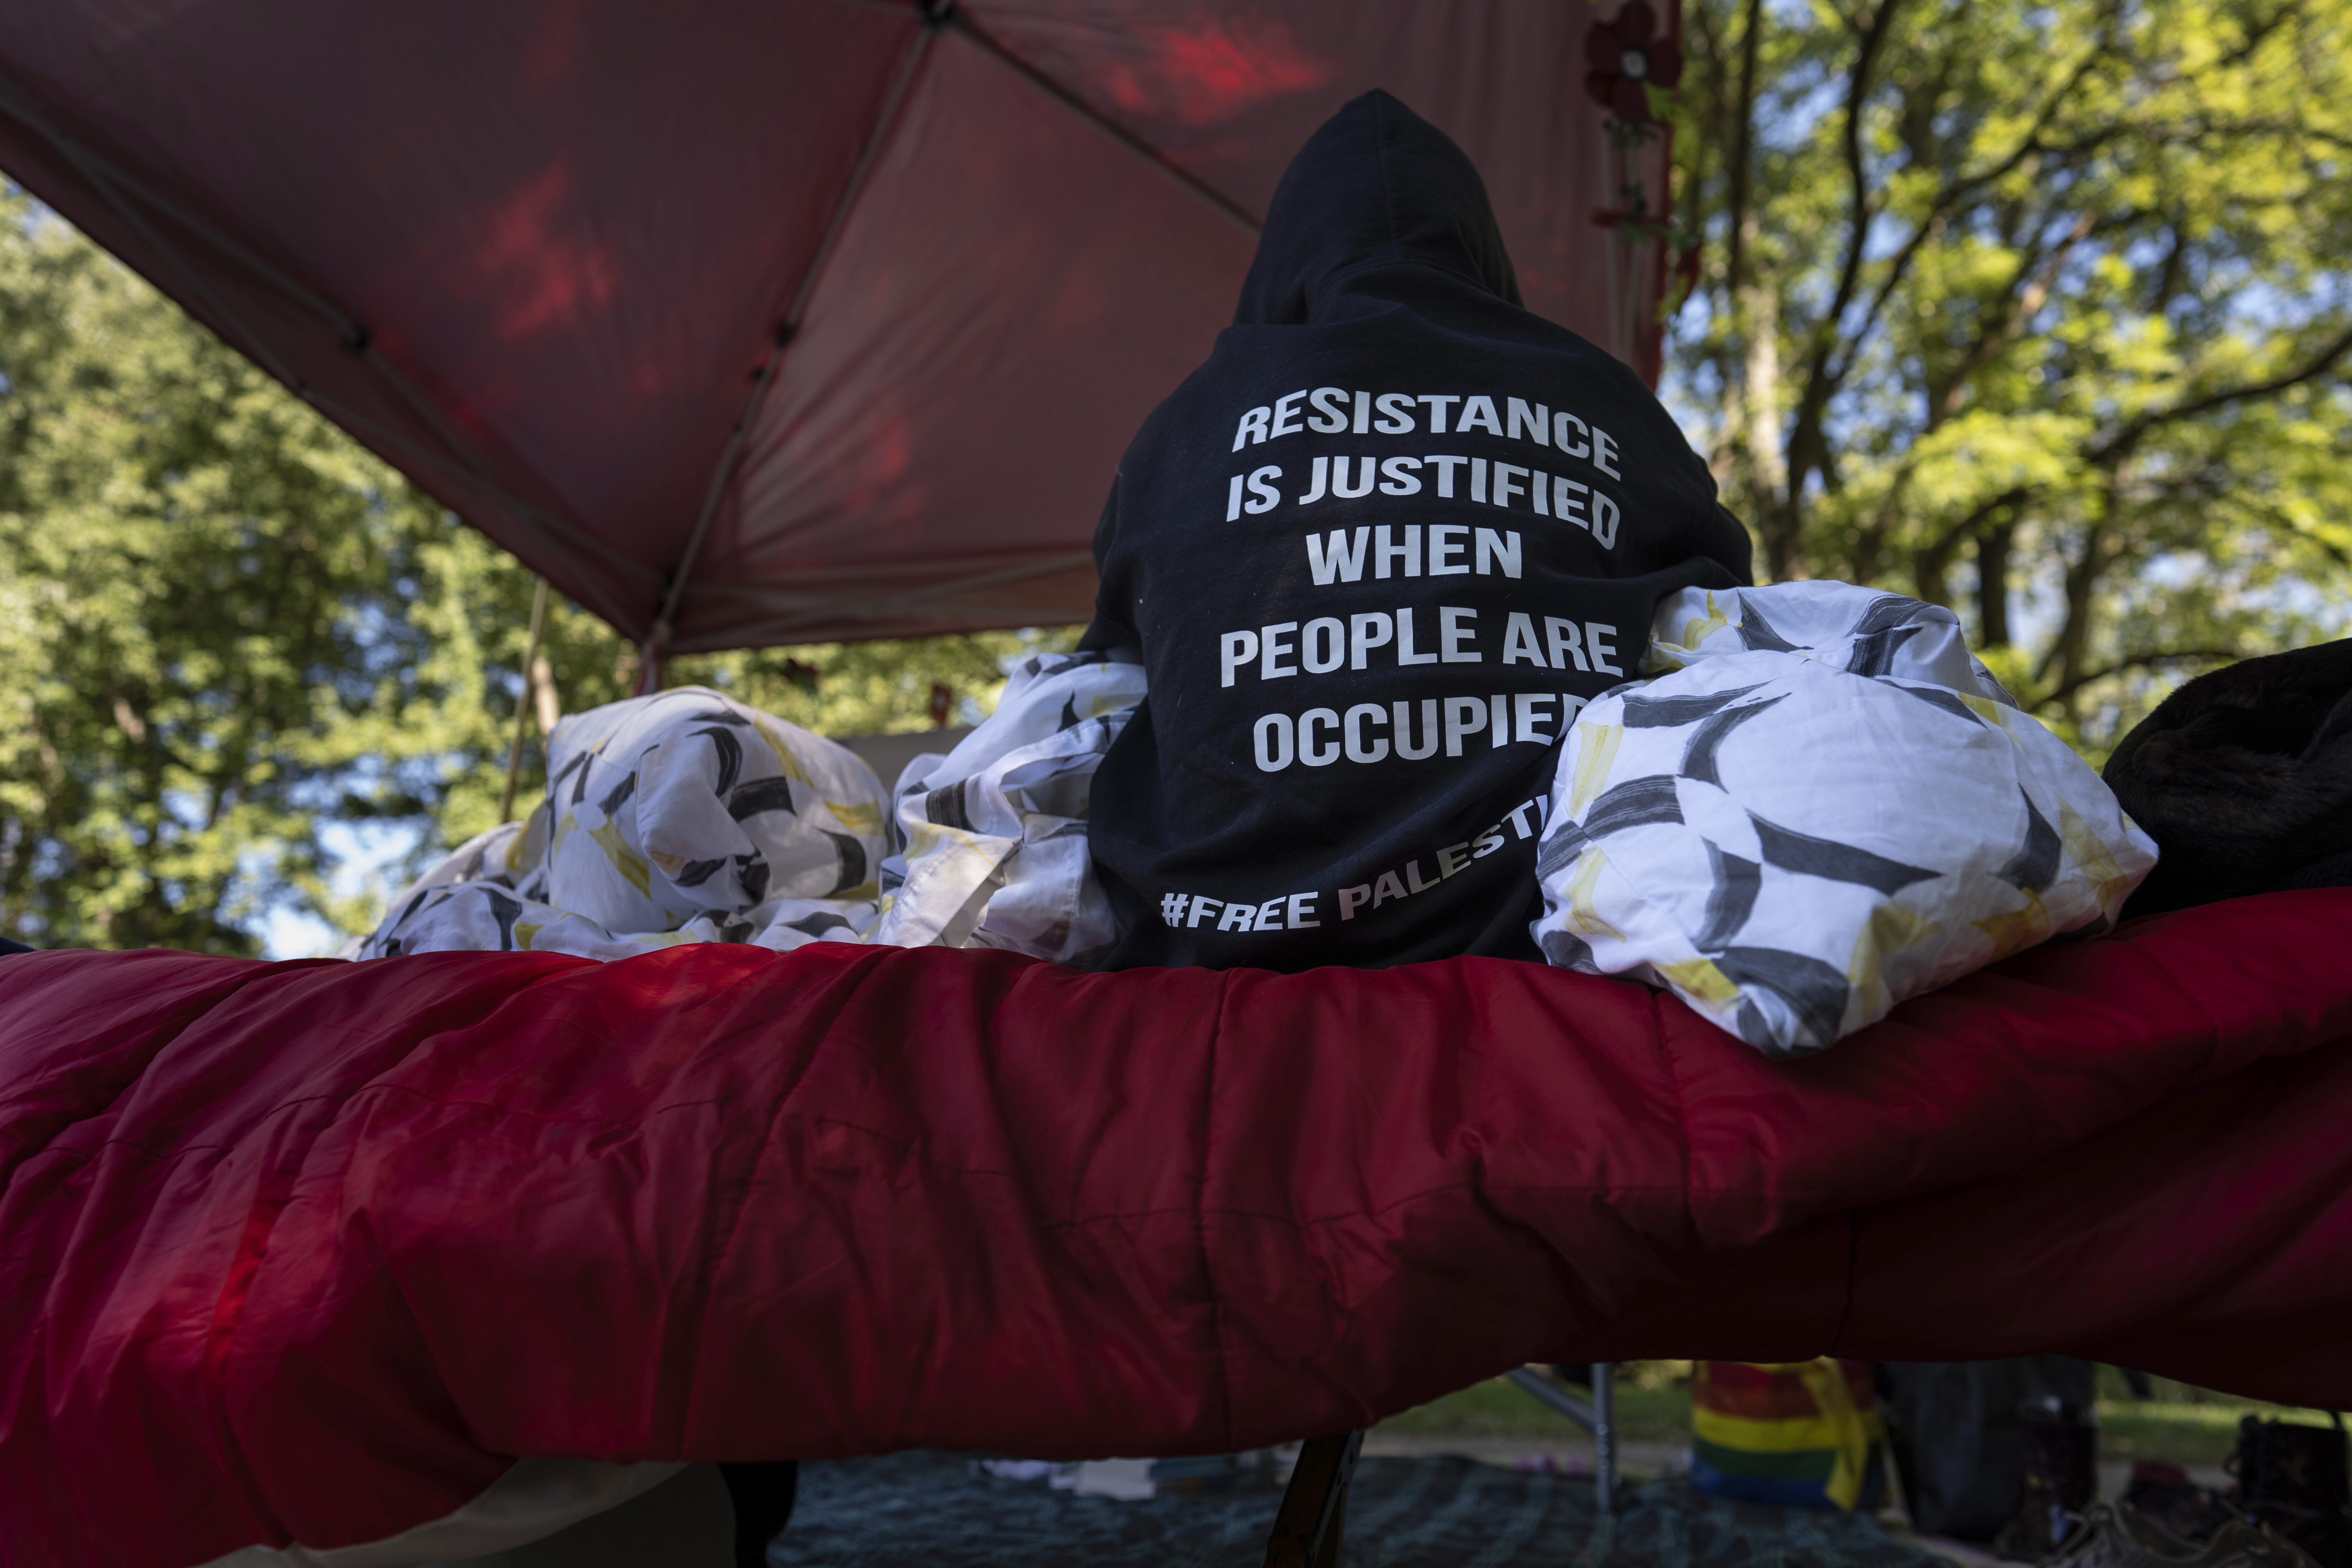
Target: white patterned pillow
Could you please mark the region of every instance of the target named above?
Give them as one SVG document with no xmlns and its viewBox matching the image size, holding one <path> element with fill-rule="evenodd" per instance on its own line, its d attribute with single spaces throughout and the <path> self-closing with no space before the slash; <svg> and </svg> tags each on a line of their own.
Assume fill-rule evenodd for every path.
<svg viewBox="0 0 2352 1568">
<path fill-rule="evenodd" d="M 1538 863 L 1546 911 L 1531 929 L 1550 963 L 1589 973 L 1627 974 L 1669 987 L 1705 1016 L 1771 1057 L 1809 1054 L 1883 1016 L 1895 1004 L 2058 933 L 2098 934 L 2156 862 L 2156 849 L 2086 763 L 2014 703 L 1968 654 L 1949 610 L 1846 584 L 1802 582 L 1760 589 L 1682 592 L 1660 606 L 1646 668 L 1669 672 L 1606 694 L 1581 711 L 1562 753 Z"/>
</svg>

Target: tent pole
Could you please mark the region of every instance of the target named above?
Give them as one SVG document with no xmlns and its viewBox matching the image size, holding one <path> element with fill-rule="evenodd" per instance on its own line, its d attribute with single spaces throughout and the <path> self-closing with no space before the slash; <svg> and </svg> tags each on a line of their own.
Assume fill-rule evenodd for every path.
<svg viewBox="0 0 2352 1568">
<path fill-rule="evenodd" d="M 547 579 L 539 577 L 533 602 L 527 649 L 523 664 L 523 689 L 520 697 L 501 801 L 499 821 L 501 826 L 511 821 L 528 720 L 534 704 L 535 674 L 549 595 Z"/>
<path fill-rule="evenodd" d="M 636 681 L 631 696 L 640 698 L 656 694 L 663 689 L 667 657 L 668 629 L 667 623 L 657 621 L 652 631 L 639 645 L 639 663 Z"/>
</svg>

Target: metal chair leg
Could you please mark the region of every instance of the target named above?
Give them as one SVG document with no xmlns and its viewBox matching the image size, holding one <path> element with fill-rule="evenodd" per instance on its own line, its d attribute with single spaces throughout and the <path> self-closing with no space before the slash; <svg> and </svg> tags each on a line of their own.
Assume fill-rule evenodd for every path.
<svg viewBox="0 0 2352 1568">
<path fill-rule="evenodd" d="M 1591 1363 L 1592 1407 L 1596 1415 L 1592 1429 L 1596 1447 L 1595 1479 L 1598 1511 L 1604 1516 L 1612 1513 L 1617 1485 L 1618 1458 L 1614 1421 L 1613 1365 L 1606 1363 Z"/>
<path fill-rule="evenodd" d="M 1557 1412 L 1591 1432 L 1596 1444 L 1595 1479 L 1597 1504 L 1601 1514 L 1612 1513 L 1618 1487 L 1618 1454 L 1613 1415 L 1613 1363 L 1591 1363 L 1592 1397 L 1588 1403 L 1528 1367 L 1515 1368 L 1505 1374 L 1507 1378 Z"/>
<path fill-rule="evenodd" d="M 1361 1447 L 1363 1432 L 1353 1431 L 1305 1443 L 1279 1508 L 1265 1560 L 1266 1568 L 1337 1568 L 1344 1531 L 1345 1495 Z"/>
</svg>

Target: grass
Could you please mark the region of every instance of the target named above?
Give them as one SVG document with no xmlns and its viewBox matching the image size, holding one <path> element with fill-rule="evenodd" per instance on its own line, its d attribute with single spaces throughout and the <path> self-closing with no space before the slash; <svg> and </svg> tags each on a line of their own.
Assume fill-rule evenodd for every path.
<svg viewBox="0 0 2352 1568">
<path fill-rule="evenodd" d="M 2133 1398 L 2119 1371 L 2102 1366 L 2099 1384 L 2100 1451 L 2104 1459 L 2159 1459 L 2187 1466 L 2218 1465 L 2232 1451 L 2241 1418 L 2246 1415 L 2326 1425 L 2325 1412 L 2272 1405 L 2155 1378 L 2148 1401 Z M 1553 1442 L 1580 1436 L 1582 1430 L 1500 1378 L 1456 1392 L 1382 1422 L 1377 1430 L 1388 1435 Z M 1630 1442 L 1687 1442 L 1690 1429 L 1686 1362 L 1631 1363 L 1620 1369 L 1615 1400 L 1621 1435 Z"/>
<path fill-rule="evenodd" d="M 1381 1422 L 1377 1430 L 1385 1435 L 1478 1438 L 1522 1438 L 1532 1441 L 1553 1441 L 1579 1436 L 1584 1430 L 1503 1379 L 1496 1379 L 1466 1388 Z M 1686 1385 L 1674 1384 L 1645 1389 L 1621 1380 L 1616 1392 L 1616 1413 L 1621 1436 L 1633 1441 L 1688 1441 L 1690 1400 Z"/>
</svg>

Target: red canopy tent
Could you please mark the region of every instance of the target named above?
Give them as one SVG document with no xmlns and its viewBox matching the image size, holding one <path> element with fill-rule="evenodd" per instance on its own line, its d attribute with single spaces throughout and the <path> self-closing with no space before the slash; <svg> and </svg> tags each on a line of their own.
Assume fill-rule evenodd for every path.
<svg viewBox="0 0 2352 1568">
<path fill-rule="evenodd" d="M 1616 148 L 1585 85 L 1589 8 L 1482 0 L 1369 7 L 1319 0 L 1269 10 L 1225 0 L 785 0 L 656 8 L 602 0 L 326 8 L 278 0 L 121 2 L 0 11 L 0 166 L 352 433 L 626 636 L 683 650 L 1073 621 L 1091 611 L 1090 534 L 1118 453 L 1148 409 L 1204 356 L 1234 300 L 1261 214 L 1291 153 L 1339 102 L 1378 84 L 1452 133 L 1484 170 L 1529 305 L 1655 375 L 1663 247 L 1606 215 L 1629 209 L 1628 182 L 1662 205 L 1664 143 Z"/>
</svg>

